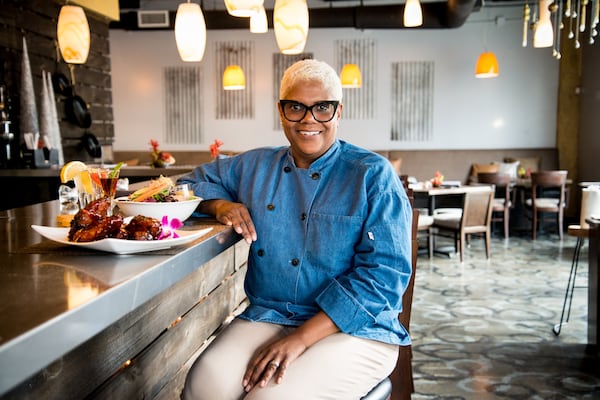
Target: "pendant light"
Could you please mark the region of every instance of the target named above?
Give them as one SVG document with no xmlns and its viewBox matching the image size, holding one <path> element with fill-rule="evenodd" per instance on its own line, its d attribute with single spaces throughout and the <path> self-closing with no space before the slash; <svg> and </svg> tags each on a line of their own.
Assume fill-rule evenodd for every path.
<svg viewBox="0 0 600 400">
<path fill-rule="evenodd" d="M 273 20 L 276 40 L 281 53 L 290 55 L 302 53 L 306 43 L 309 25 L 309 15 L 306 0 L 275 0 L 274 13 Z"/>
<path fill-rule="evenodd" d="M 188 2 L 179 4 L 175 20 L 175 37 L 178 50 L 181 60 L 188 62 L 198 62 L 202 60 L 204 54 L 206 43 L 206 26 L 204 17 L 201 9 L 198 4 L 192 3 Z"/>
<path fill-rule="evenodd" d="M 242 69 L 239 65 L 229 65 L 225 70 L 223 74 L 223 90 L 241 90 L 245 89 L 245 77 L 244 73 Z"/>
<path fill-rule="evenodd" d="M 259 12 L 260 8 L 263 7 L 264 0 L 224 0 L 228 13 L 233 16 L 238 17 L 250 17 Z"/>
<path fill-rule="evenodd" d="M 90 47 L 90 31 L 88 22 L 83 9 L 79 6 L 63 5 L 58 16 L 57 33 L 58 43 L 62 57 L 66 63 L 75 64 L 84 64 L 87 60 Z"/>
<path fill-rule="evenodd" d="M 345 64 L 342 69 L 340 76 L 342 88 L 360 88 L 362 85 L 362 80 L 360 68 L 357 64 Z"/>
<path fill-rule="evenodd" d="M 533 40 L 533 46 L 537 48 L 552 47 L 554 40 L 554 36 L 552 24 L 550 18 L 550 12 L 549 7 L 553 0 L 539 0 L 539 19 L 535 25 Z"/>
<path fill-rule="evenodd" d="M 493 52 L 482 52 L 477 61 L 475 71 L 475 76 L 478 78 L 493 78 L 499 76 L 499 70 L 497 58 Z"/>
<path fill-rule="evenodd" d="M 268 24 L 266 12 L 264 6 L 261 6 L 258 12 L 250 17 L 250 33 L 268 33 Z"/>
<path fill-rule="evenodd" d="M 422 10 L 419 0 L 407 0 L 405 5 L 403 17 L 403 23 L 405 27 L 415 27 L 423 25 Z"/>
</svg>

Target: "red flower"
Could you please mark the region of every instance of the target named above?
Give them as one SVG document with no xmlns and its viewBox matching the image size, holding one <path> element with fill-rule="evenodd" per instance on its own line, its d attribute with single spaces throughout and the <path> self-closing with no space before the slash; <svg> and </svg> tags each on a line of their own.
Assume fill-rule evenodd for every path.
<svg viewBox="0 0 600 400">
<path fill-rule="evenodd" d="M 211 154 L 211 156 L 216 159 L 220 152 L 219 148 L 225 143 L 217 139 L 215 139 L 213 145 L 212 143 L 209 147 Z"/>
</svg>

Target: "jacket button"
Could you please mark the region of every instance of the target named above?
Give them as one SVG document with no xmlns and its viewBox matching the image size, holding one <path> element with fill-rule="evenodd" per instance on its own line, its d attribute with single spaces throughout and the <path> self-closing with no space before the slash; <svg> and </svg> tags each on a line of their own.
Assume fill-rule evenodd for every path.
<svg viewBox="0 0 600 400">
<path fill-rule="evenodd" d="M 316 180 L 320 178 L 320 174 L 317 172 L 313 173 L 312 172 L 311 178 L 314 180 Z"/>
<path fill-rule="evenodd" d="M 300 218 L 302 221 L 306 220 L 307 216 L 306 213 L 302 213 Z"/>
<path fill-rule="evenodd" d="M 259 249 L 257 252 L 257 255 L 260 257 L 264 256 L 264 251 L 263 249 Z"/>
<path fill-rule="evenodd" d="M 275 206 L 272 204 L 268 204 L 267 206 L 267 210 L 271 211 L 275 209 Z"/>
<path fill-rule="evenodd" d="M 299 260 L 296 258 L 295 258 L 291 260 L 291 264 L 294 266 L 298 266 L 299 264 Z"/>
<path fill-rule="evenodd" d="M 287 166 L 284 167 L 284 172 L 286 173 L 290 173 L 291 171 L 291 167 Z"/>
</svg>

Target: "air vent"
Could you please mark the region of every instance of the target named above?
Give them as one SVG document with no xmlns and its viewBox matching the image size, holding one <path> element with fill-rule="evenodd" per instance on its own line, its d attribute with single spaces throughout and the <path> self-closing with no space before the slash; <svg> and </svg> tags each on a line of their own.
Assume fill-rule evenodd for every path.
<svg viewBox="0 0 600 400">
<path fill-rule="evenodd" d="M 138 24 L 138 28 L 169 28 L 169 13 L 168 9 L 163 11 L 137 11 Z"/>
</svg>

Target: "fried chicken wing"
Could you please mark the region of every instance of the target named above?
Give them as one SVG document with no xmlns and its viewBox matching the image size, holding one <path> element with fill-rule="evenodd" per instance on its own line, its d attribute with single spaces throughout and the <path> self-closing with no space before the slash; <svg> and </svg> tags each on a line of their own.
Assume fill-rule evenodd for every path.
<svg viewBox="0 0 600 400">
<path fill-rule="evenodd" d="M 158 239 L 162 231 L 162 227 L 161 222 L 156 219 L 139 215 L 132 218 L 128 224 L 125 224 L 122 216 L 118 215 L 108 216 L 108 212 L 111 206 L 111 202 L 110 198 L 106 197 L 92 202 L 78 212 L 74 217 L 71 223 L 71 227 L 68 234 L 68 240 L 75 242 L 88 242 L 100 240 L 106 238 L 115 238 L 131 240 L 154 240 Z"/>
<path fill-rule="evenodd" d="M 71 241 L 78 242 L 88 242 L 100 240 L 106 238 L 116 237 L 118 234 L 123 224 L 123 218 L 120 216 L 110 216 L 99 219 L 97 222 L 80 229 L 74 231 L 70 238 Z"/>
<path fill-rule="evenodd" d="M 129 223 L 122 226 L 118 236 L 119 238 L 131 240 L 157 240 L 162 231 L 162 227 L 161 222 L 156 219 L 139 215 L 133 217 Z"/>
</svg>

